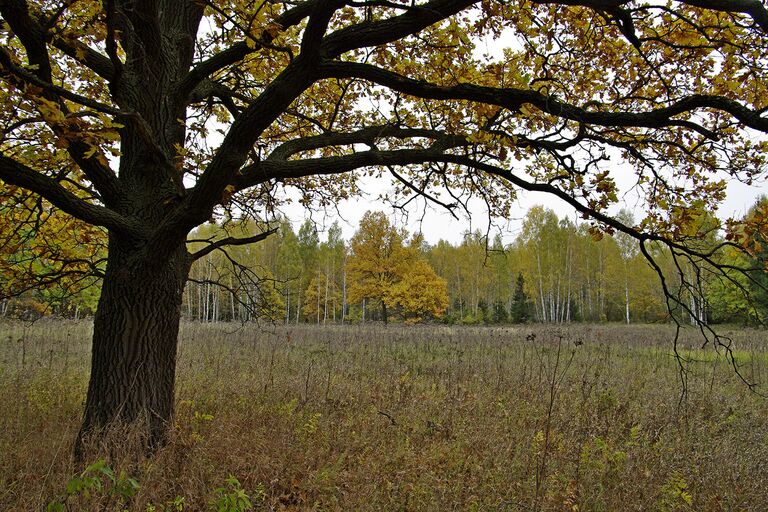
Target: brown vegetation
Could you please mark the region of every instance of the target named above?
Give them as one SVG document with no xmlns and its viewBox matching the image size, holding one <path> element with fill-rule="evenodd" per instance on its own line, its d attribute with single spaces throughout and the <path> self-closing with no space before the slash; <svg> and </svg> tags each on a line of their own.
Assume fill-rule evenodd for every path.
<svg viewBox="0 0 768 512">
<path fill-rule="evenodd" d="M 138 480 L 138 494 L 127 499 L 105 488 L 66 499 L 69 510 L 173 510 L 183 497 L 183 510 L 205 510 L 214 506 L 217 488 L 234 489 L 225 479 L 235 476 L 257 510 L 768 510 L 767 402 L 747 389 L 721 357 L 699 349 L 692 333 L 684 333 L 680 351 L 693 358 L 683 398 L 678 362 L 672 355 L 670 329 L 662 326 L 601 326 L 489 328 L 371 326 L 279 328 L 267 331 L 248 326 L 185 324 L 181 330 L 175 422 L 170 442 L 151 461 L 132 456 L 129 448 L 107 460 L 108 466 Z M 80 424 L 87 381 L 90 324 L 44 320 L 35 324 L 7 323 L 0 325 L 0 510 L 38 510 L 65 496 L 68 481 L 79 470 L 71 463 L 71 446 Z M 742 372 L 754 380 L 764 380 L 768 360 L 761 332 L 744 330 L 733 333 Z"/>
</svg>

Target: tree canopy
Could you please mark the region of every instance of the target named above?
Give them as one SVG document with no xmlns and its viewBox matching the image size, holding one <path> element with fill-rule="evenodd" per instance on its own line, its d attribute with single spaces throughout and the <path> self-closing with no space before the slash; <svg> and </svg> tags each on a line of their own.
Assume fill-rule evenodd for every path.
<svg viewBox="0 0 768 512">
<path fill-rule="evenodd" d="M 439 317 L 446 311 L 448 299 L 446 281 L 438 277 L 430 265 L 418 252 L 419 237 L 415 237 L 410 244 L 406 244 L 407 232 L 392 225 L 384 213 L 368 211 L 361 219 L 359 229 L 350 242 L 350 255 L 347 265 L 350 281 L 348 299 L 352 302 L 370 301 L 381 308 L 381 317 L 385 324 L 388 320 L 388 308 L 396 308 L 408 322 L 417 322 L 428 316 Z"/>
<path fill-rule="evenodd" d="M 707 266 L 726 280 L 733 279 L 710 250 L 686 241 L 699 238 L 697 219 L 720 205 L 729 179 L 751 183 L 765 175 L 768 123 L 766 108 L 768 12 L 759 0 L 688 0 L 666 3 L 613 0 L 569 0 L 506 2 L 487 0 L 314 0 L 258 2 L 0 0 L 0 104 L 0 175 L 4 239 L 15 240 L 40 227 L 38 219 L 54 208 L 60 232 L 90 238 L 101 247 L 107 239 L 106 268 L 95 250 L 67 256 L 68 241 L 36 237 L 34 245 L 58 246 L 56 270 L 81 273 L 92 265 L 105 275 L 95 322 L 93 366 L 83 432 L 121 420 L 147 416 L 151 440 L 161 437 L 171 416 L 177 330 L 183 290 L 192 262 L 215 251 L 264 239 L 267 232 L 217 239 L 192 253 L 186 246 L 188 232 L 211 218 L 251 217 L 266 221 L 294 189 L 307 207 L 325 207 L 358 192 L 358 179 L 365 174 L 389 175 L 398 186 L 394 199 L 406 201 L 417 195 L 455 212 L 479 197 L 493 216 L 506 216 L 518 189 L 548 192 L 593 221 L 593 234 L 621 232 L 639 241 L 642 253 L 660 273 L 647 244 L 665 244 L 683 274 L 684 265 Z M 607 212 L 618 199 L 617 174 L 629 175 L 642 199 L 644 216 L 629 226 Z M 750 226 L 734 218 L 726 223 L 727 237 L 719 247 L 755 256 L 759 242 Z M 696 309 L 695 303 L 664 287 L 678 308 Z M 102 230 L 96 238 L 69 223 L 69 217 Z M 687 295 L 697 294 L 697 280 L 685 279 Z M 752 220 L 765 224 L 763 209 Z"/>
</svg>

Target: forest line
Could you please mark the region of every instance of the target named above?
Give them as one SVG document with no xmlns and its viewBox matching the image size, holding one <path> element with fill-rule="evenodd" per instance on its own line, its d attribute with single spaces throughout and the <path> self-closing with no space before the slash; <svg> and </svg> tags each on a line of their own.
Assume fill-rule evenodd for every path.
<svg viewBox="0 0 768 512">
<path fill-rule="evenodd" d="M 527 212 L 520 235 L 506 246 L 498 234 L 490 240 L 480 231 L 466 232 L 458 245 L 442 240 L 435 244 L 426 243 L 419 234 L 410 234 L 393 226 L 382 212 L 367 212 L 354 236 L 345 242 L 337 222 L 330 226 L 322 239 L 314 224 L 307 220 L 296 233 L 289 222 L 283 221 L 277 234 L 254 247 L 229 249 L 230 256 L 212 253 L 194 267 L 184 300 L 184 315 L 200 321 L 249 320 L 255 315 L 285 323 L 349 323 L 390 320 L 393 315 L 406 322 L 437 321 L 452 324 L 496 324 L 532 321 L 543 323 L 593 322 L 667 322 L 674 318 L 685 323 L 694 322 L 754 324 L 764 320 L 768 304 L 765 291 L 764 255 L 754 261 L 755 283 L 740 276 L 728 281 L 685 266 L 665 249 L 651 245 L 648 250 L 664 275 L 667 286 L 687 307 L 669 308 L 657 274 L 634 241 L 620 234 L 602 237 L 586 223 L 576 223 L 538 205 Z M 705 238 L 695 243 L 717 245 L 721 240 L 712 217 L 699 219 L 695 240 L 706 230 Z M 216 237 L 217 226 L 208 224 L 197 236 Z M 746 265 L 735 253 L 724 252 L 720 259 L 734 258 L 733 264 Z M 236 260 L 254 262 L 249 270 L 231 265 Z M 625 211 L 621 215 L 631 223 L 631 214 Z M 750 302 L 744 291 L 755 294 Z M 248 272 L 255 277 L 249 283 Z"/>
<path fill-rule="evenodd" d="M 719 251 L 719 262 L 756 268 L 751 280 L 734 272 L 733 279 L 727 280 L 672 255 L 668 249 L 649 244 L 649 254 L 663 274 L 667 288 L 683 303 L 669 307 L 657 272 L 641 252 L 636 241 L 620 233 L 605 237 L 589 224 L 558 217 L 554 211 L 535 205 L 525 215 L 519 235 L 510 243 L 504 245 L 500 233 L 490 238 L 478 230 L 465 232 L 460 243 L 453 244 L 444 240 L 429 245 L 421 235 L 396 227 L 383 212 L 366 212 L 354 236 L 345 241 L 337 221 L 323 233 L 308 219 L 296 231 L 286 218 L 269 224 L 275 232 L 259 243 L 211 251 L 194 263 L 184 293 L 182 313 L 187 319 L 205 322 L 258 320 L 276 323 L 356 323 L 370 321 L 438 322 L 469 325 L 532 322 L 546 323 L 599 322 L 645 323 L 666 321 L 753 324 L 764 322 L 768 308 L 764 246 L 759 247 L 752 263 L 736 252 Z M 0 316 L 36 317 L 45 313 L 79 317 L 91 314 L 97 305 L 100 279 L 71 276 L 0 301 Z M 189 251 L 194 252 L 226 237 L 265 231 L 266 226 L 254 221 L 204 224 L 190 235 Z M 45 274 L 44 269 L 57 264 L 50 254 L 28 255 L 29 247 L 19 247 L 16 259 L 9 259 L 9 273 Z M 691 243 L 713 247 L 722 242 L 717 218 L 705 216 L 692 222 Z M 633 222 L 630 211 L 618 214 L 630 226 Z M 94 265 L 103 264 L 97 253 L 91 256 Z"/>
</svg>

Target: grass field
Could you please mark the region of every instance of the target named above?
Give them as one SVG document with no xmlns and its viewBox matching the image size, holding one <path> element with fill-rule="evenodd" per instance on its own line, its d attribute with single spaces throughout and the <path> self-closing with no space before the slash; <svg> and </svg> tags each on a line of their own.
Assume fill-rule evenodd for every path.
<svg viewBox="0 0 768 512">
<path fill-rule="evenodd" d="M 484 328 L 374 326 L 277 328 L 265 331 L 252 327 L 186 324 L 182 328 L 178 371 L 176 421 L 171 442 L 149 461 L 125 451 L 104 462 L 109 469 L 97 466 L 77 480 L 70 454 L 79 423 L 87 380 L 90 324 L 45 320 L 34 324 L 0 323 L 0 510 L 44 510 L 50 502 L 64 504 L 63 510 L 237 510 L 235 502 L 247 496 L 254 510 L 501 510 L 603 511 L 768 510 L 768 401 L 747 389 L 722 356 L 700 348 L 693 332 L 684 333 L 680 350 L 690 358 L 684 396 L 679 363 L 672 355 L 672 329 L 664 326 L 603 326 Z M 735 353 L 744 377 L 760 382 L 768 380 L 768 348 L 765 331 L 734 330 Z"/>
</svg>

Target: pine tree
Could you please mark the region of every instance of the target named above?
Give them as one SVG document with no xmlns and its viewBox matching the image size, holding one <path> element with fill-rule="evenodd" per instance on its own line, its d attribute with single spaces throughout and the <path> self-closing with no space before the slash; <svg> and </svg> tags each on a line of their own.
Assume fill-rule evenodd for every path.
<svg viewBox="0 0 768 512">
<path fill-rule="evenodd" d="M 518 273 L 511 309 L 511 319 L 513 323 L 524 323 L 530 320 L 530 314 L 531 304 L 527 294 L 525 291 L 525 283 L 522 273 Z"/>
<path fill-rule="evenodd" d="M 498 324 L 506 323 L 509 319 L 509 315 L 506 309 L 503 301 L 498 300 L 493 303 L 493 314 L 492 319 L 493 323 Z"/>
</svg>

